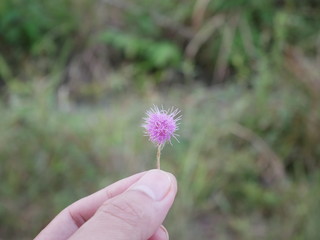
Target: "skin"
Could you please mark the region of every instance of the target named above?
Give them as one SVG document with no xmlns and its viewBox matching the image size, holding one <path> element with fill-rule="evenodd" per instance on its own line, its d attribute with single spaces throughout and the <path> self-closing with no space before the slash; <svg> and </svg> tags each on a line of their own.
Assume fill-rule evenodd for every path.
<svg viewBox="0 0 320 240">
<path fill-rule="evenodd" d="M 171 174 L 160 170 L 150 170 L 150 171 L 139 173 L 119 181 L 70 205 L 58 214 L 38 235 L 34 240 L 40 240 L 44 239 L 49 240 L 53 239 L 58 240 L 63 240 L 67 239 L 76 240 L 88 239 L 133 240 L 165 240 L 169 239 L 168 233 L 162 224 L 174 200 L 177 190 L 177 185 L 175 177 Z"/>
</svg>

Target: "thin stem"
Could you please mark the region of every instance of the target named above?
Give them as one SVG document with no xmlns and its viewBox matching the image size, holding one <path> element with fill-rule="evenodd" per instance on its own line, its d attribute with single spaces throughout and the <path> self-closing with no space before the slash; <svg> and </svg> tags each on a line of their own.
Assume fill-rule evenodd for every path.
<svg viewBox="0 0 320 240">
<path fill-rule="evenodd" d="M 160 159 L 161 153 L 162 145 L 159 145 L 157 151 L 157 169 L 161 170 L 160 169 Z"/>
</svg>

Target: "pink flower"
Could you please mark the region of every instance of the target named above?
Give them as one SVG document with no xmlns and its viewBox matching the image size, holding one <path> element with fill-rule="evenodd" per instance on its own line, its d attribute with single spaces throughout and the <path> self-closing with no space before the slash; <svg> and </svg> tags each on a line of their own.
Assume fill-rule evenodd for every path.
<svg viewBox="0 0 320 240">
<path fill-rule="evenodd" d="M 171 138 L 173 137 L 178 141 L 177 137 L 176 130 L 178 130 L 178 125 L 179 125 L 178 121 L 181 120 L 181 116 L 177 116 L 181 111 L 178 109 L 171 108 L 167 110 L 164 110 L 163 107 L 160 109 L 154 105 L 155 106 L 146 112 L 147 116 L 148 117 L 144 117 L 145 123 L 141 126 L 145 128 L 145 132 L 146 136 L 149 136 L 150 141 L 154 143 L 159 146 L 163 146 L 168 140 L 171 144 Z"/>
</svg>

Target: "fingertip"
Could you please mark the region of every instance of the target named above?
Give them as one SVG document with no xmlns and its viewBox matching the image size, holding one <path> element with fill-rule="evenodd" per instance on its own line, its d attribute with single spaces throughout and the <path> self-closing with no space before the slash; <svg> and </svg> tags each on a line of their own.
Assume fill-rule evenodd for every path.
<svg viewBox="0 0 320 240">
<path fill-rule="evenodd" d="M 169 234 L 166 228 L 162 225 L 161 225 L 158 231 L 161 238 L 159 239 L 163 239 L 164 240 L 164 239 L 169 240 Z"/>
<path fill-rule="evenodd" d="M 173 199 L 177 192 L 177 182 L 176 178 L 172 173 L 168 172 L 158 169 L 154 169 L 147 171 L 145 175 L 135 184 L 130 188 L 127 190 L 139 190 L 145 193 L 155 200 L 160 201 L 158 200 L 163 200 L 165 198 L 170 197 L 167 199 Z"/>
<path fill-rule="evenodd" d="M 166 174 L 169 178 L 171 182 L 171 188 L 169 192 L 175 193 L 174 194 L 174 196 L 177 192 L 178 187 L 177 183 L 177 180 L 175 176 L 176 175 L 174 175 L 170 172 L 165 171 L 161 170 L 158 170 Z"/>
<path fill-rule="evenodd" d="M 172 173 L 168 172 L 166 172 L 169 176 L 173 185 L 174 185 L 175 189 L 177 189 L 177 182 L 176 178 Z"/>
<path fill-rule="evenodd" d="M 164 226 L 162 224 L 150 239 L 149 237 L 149 240 L 169 240 L 169 236 L 168 232 Z"/>
<path fill-rule="evenodd" d="M 163 173 L 167 174 L 172 182 L 176 185 L 177 185 L 177 181 L 175 175 L 174 175 L 170 172 L 165 171 L 160 169 L 152 169 L 148 171 L 147 172 L 147 173 L 156 174 L 163 174 Z"/>
</svg>

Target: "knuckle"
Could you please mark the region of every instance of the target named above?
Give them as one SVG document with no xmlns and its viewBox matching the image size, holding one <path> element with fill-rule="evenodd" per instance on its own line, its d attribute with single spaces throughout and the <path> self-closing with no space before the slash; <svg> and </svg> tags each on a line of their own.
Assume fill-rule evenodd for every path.
<svg viewBox="0 0 320 240">
<path fill-rule="evenodd" d="M 139 224 L 141 224 L 141 222 L 145 222 L 146 216 L 145 212 L 141 206 L 125 199 L 122 199 L 122 201 L 111 201 L 104 204 L 103 203 L 102 209 L 102 213 L 117 219 L 129 226 L 129 227 L 134 228 Z"/>
<path fill-rule="evenodd" d="M 107 200 L 113 198 L 114 196 L 113 192 L 111 191 L 107 188 L 105 190 L 105 195 Z"/>
</svg>

